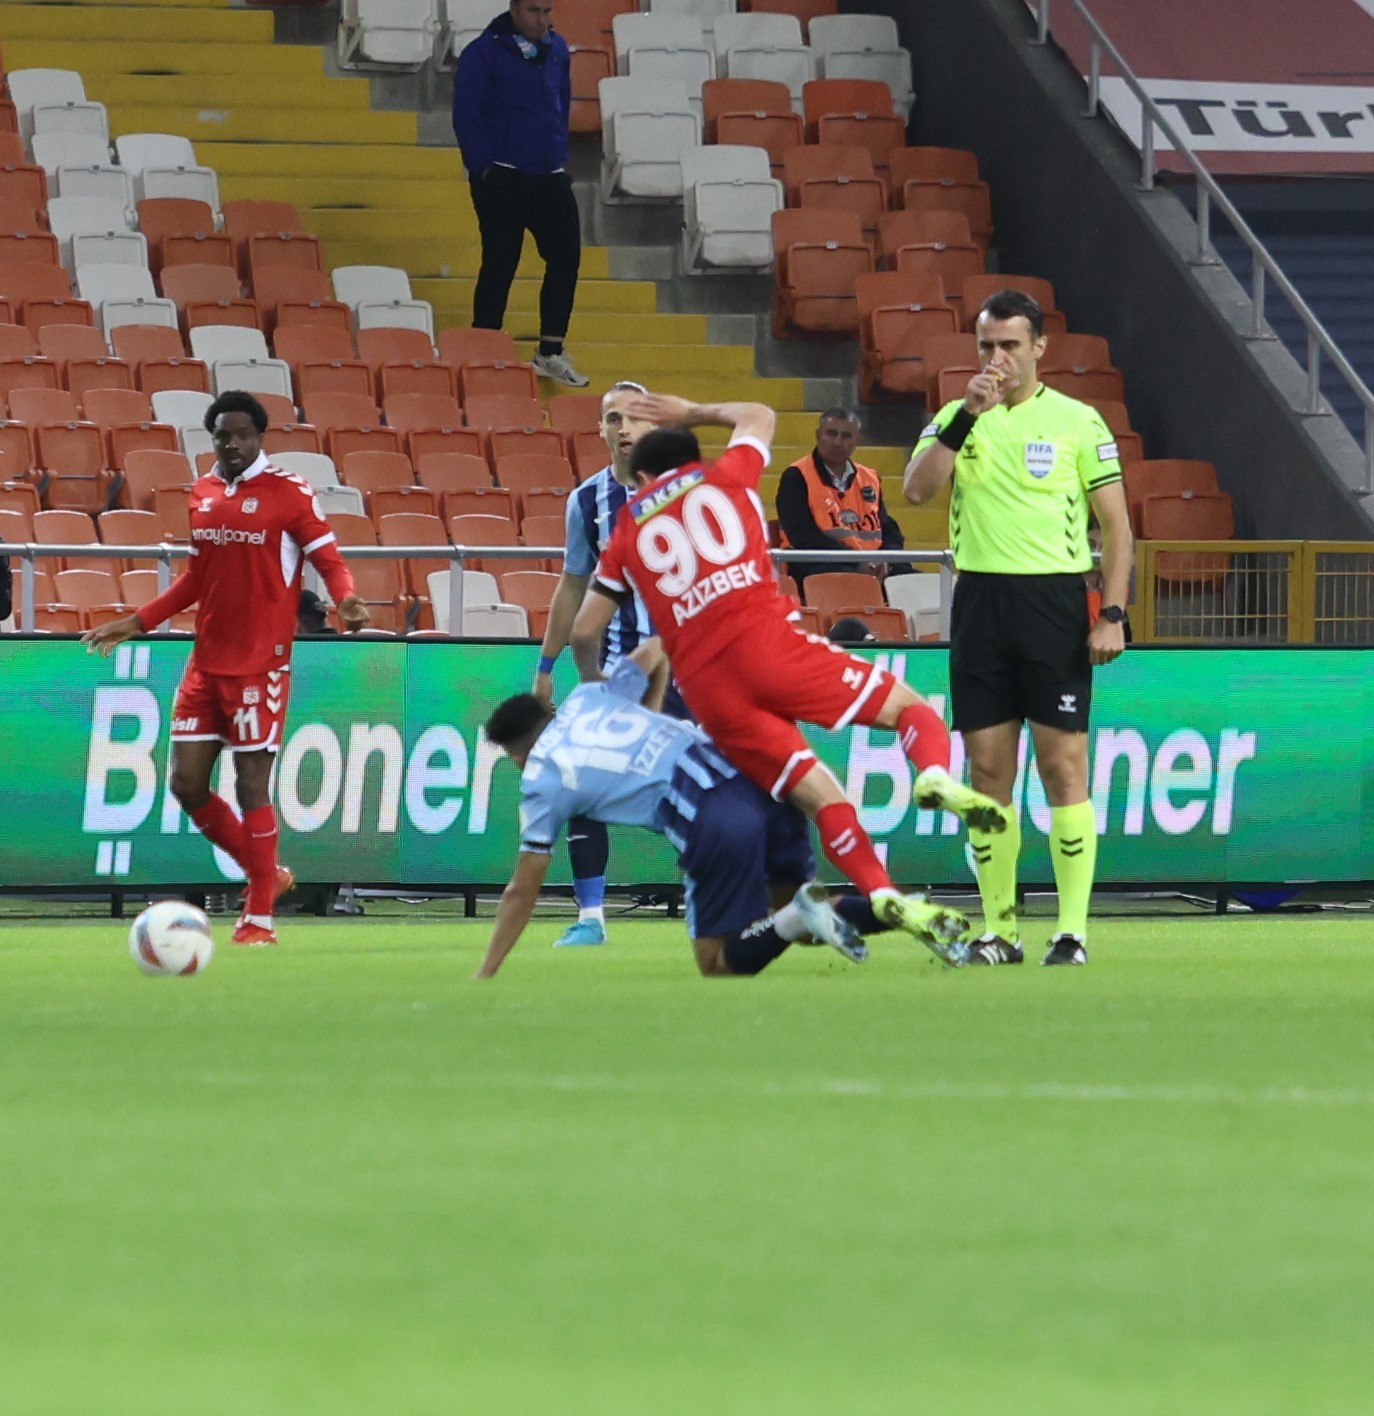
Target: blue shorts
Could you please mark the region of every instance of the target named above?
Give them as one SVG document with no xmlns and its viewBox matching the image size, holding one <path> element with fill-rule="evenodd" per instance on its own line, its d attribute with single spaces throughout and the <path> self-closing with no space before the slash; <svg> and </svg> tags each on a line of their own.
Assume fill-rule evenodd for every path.
<svg viewBox="0 0 1374 1416">
<path fill-rule="evenodd" d="M 735 776 L 703 793 L 680 858 L 686 877 L 687 928 L 692 939 L 725 936 L 741 931 L 766 916 L 771 908 L 766 886 L 771 883 L 801 883 L 813 878 L 815 868 L 808 823 L 800 809 L 774 800 L 744 776 Z"/>
</svg>

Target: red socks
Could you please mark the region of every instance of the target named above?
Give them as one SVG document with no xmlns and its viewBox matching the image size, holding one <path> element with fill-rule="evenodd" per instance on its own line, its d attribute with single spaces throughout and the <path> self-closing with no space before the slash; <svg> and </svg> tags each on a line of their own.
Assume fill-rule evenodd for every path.
<svg viewBox="0 0 1374 1416">
<path fill-rule="evenodd" d="M 204 805 L 191 814 L 191 819 L 205 837 L 246 869 L 245 846 L 245 835 L 242 823 L 224 798 L 212 794 Z"/>
<path fill-rule="evenodd" d="M 270 803 L 245 812 L 243 820 L 243 854 L 241 862 L 248 877 L 248 895 L 245 916 L 271 918 L 273 911 L 276 877 L 278 833 L 274 809 Z"/>
<path fill-rule="evenodd" d="M 949 770 L 951 758 L 951 738 L 943 720 L 925 701 L 903 708 L 898 718 L 898 739 L 903 752 L 920 773 L 933 765 Z"/>
<path fill-rule="evenodd" d="M 847 801 L 825 805 L 817 812 L 816 822 L 825 856 L 834 867 L 850 879 L 865 896 L 878 889 L 891 887 L 892 882 L 886 870 L 876 855 L 871 840 L 859 823 L 855 807 Z"/>
</svg>

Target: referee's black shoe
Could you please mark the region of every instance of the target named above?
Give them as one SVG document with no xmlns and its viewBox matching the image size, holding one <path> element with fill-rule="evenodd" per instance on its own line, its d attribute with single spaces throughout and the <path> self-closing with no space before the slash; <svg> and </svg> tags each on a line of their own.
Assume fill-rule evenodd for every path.
<svg viewBox="0 0 1374 1416">
<path fill-rule="evenodd" d="M 967 945 L 966 966 L 987 966 L 1022 963 L 1024 958 L 1023 950 L 1019 941 L 1013 942 L 991 933 L 986 933 Z"/>
<path fill-rule="evenodd" d="M 1042 966 L 1081 966 L 1086 964 L 1087 960 L 1086 950 L 1082 939 L 1077 936 L 1065 933 L 1053 937 L 1048 951 L 1042 960 Z"/>
</svg>

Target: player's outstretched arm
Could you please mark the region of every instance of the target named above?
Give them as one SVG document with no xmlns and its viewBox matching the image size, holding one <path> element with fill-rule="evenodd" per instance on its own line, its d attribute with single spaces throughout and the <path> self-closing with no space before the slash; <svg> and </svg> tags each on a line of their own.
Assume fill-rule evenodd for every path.
<svg viewBox="0 0 1374 1416">
<path fill-rule="evenodd" d="M 575 574 L 565 570 L 561 575 L 551 600 L 550 611 L 540 652 L 541 661 L 556 660 L 570 642 L 573 626 L 584 600 L 591 574 Z M 531 692 L 544 703 L 552 705 L 553 695 L 552 674 L 541 669 L 536 672 Z"/>
<path fill-rule="evenodd" d="M 483 961 L 473 976 L 478 979 L 493 977 L 518 941 L 532 916 L 549 866 L 550 856 L 534 852 L 520 852 L 515 872 L 502 894 L 493 929 Z"/>
<path fill-rule="evenodd" d="M 108 657 L 116 646 L 144 632 L 144 627 L 138 615 L 134 613 L 105 623 L 87 631 L 82 635 L 81 642 L 87 646 L 89 652 L 97 652 L 103 657 Z"/>
<path fill-rule="evenodd" d="M 574 622 L 571 639 L 573 655 L 582 682 L 593 682 L 601 679 L 600 651 L 604 636 L 618 608 L 621 598 L 598 582 L 593 582 L 592 593 L 587 594 Z"/>
<path fill-rule="evenodd" d="M 656 636 L 650 636 L 632 651 L 629 658 L 648 675 L 649 683 L 642 700 L 644 706 L 656 712 L 661 711 L 671 674 L 670 665 L 662 646 L 662 641 Z"/>
</svg>

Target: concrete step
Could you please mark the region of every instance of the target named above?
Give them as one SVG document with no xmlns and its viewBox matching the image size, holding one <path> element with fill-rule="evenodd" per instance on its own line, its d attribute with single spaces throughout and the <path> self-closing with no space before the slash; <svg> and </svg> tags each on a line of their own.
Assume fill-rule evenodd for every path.
<svg viewBox="0 0 1374 1416">
<path fill-rule="evenodd" d="M 43 3 L 0 3 L 0 34 L 4 37 L 7 67 L 20 67 L 10 57 L 10 41 L 24 39 L 70 40 L 79 11 L 79 28 L 84 41 L 142 40 L 146 48 L 164 43 L 193 43 L 211 45 L 273 44 L 275 25 L 270 11 L 225 6 L 210 7 L 162 3 L 131 5 L 109 3 L 77 6 Z M 154 49 L 148 49 L 148 60 L 155 59 Z"/>
<path fill-rule="evenodd" d="M 359 146 L 337 141 L 337 132 L 332 140 L 317 143 L 299 139 L 261 145 L 215 137 L 196 144 L 199 160 L 214 167 L 219 174 L 270 178 L 349 179 L 357 181 L 415 179 L 452 184 L 456 204 L 458 190 L 465 185 L 456 180 L 459 171 L 456 150 L 416 146 L 408 138 L 389 145 L 369 142 Z M 462 201 L 471 209 L 464 191 Z"/>
<path fill-rule="evenodd" d="M 579 281 L 576 309 L 581 313 L 617 314 L 621 316 L 656 313 L 655 288 L 651 283 L 588 279 Z M 417 279 L 412 273 L 412 292 L 419 298 L 428 299 L 434 305 L 436 320 L 441 324 L 466 324 L 470 322 L 475 275 L 444 278 L 422 276 Z M 538 335 L 536 317 L 540 279 L 517 277 L 511 288 L 507 328 L 516 339 Z"/>
<path fill-rule="evenodd" d="M 323 73 L 293 74 L 290 83 L 263 85 L 245 81 L 246 76 L 221 70 L 214 73 L 158 74 L 93 73 L 82 71 L 87 96 L 112 108 L 119 107 L 199 109 L 207 107 L 230 108 L 308 109 L 365 113 L 371 111 L 371 86 L 364 80 L 326 77 Z"/>
<path fill-rule="evenodd" d="M 338 139 L 341 119 L 336 110 L 321 108 L 291 109 L 253 106 L 242 104 L 202 108 L 169 106 L 119 105 L 109 107 L 111 133 L 170 132 L 184 135 L 199 147 L 202 142 L 285 143 L 313 142 L 327 144 Z M 360 145 L 412 144 L 417 138 L 417 119 L 413 113 L 367 111 L 349 115 L 347 125 L 349 142 Z"/>
<path fill-rule="evenodd" d="M 153 66 L 147 40 L 134 37 L 132 33 L 99 39 L 87 37 L 84 25 L 81 38 L 73 37 L 70 10 L 48 5 L 0 5 L 0 31 L 4 37 L 5 62 L 8 68 L 49 67 L 81 71 L 88 86 L 101 76 L 146 74 Z M 261 79 L 269 76 L 318 77 L 326 74 L 324 51 L 318 47 L 274 45 L 269 35 L 237 43 L 175 42 L 169 37 L 157 43 L 154 75 L 222 75 Z M 61 35 L 46 37 L 26 37 L 16 32 L 4 16 L 17 9 L 27 12 L 43 10 L 68 16 Z M 273 102 L 274 89 L 262 88 L 262 102 Z M 159 15 L 155 28 L 164 29 L 163 17 Z"/>
<path fill-rule="evenodd" d="M 390 212 L 400 209 L 433 209 L 446 213 L 452 234 L 476 237 L 478 229 L 475 216 L 468 220 L 463 212 L 455 209 L 452 182 L 443 178 L 307 177 L 237 173 L 227 174 L 219 168 L 221 198 L 228 200 L 237 198 L 291 201 L 303 212 L 315 209 L 361 209 Z M 262 161 L 271 161 L 271 147 L 261 146 Z M 197 145 L 198 156 L 207 145 Z"/>
</svg>

